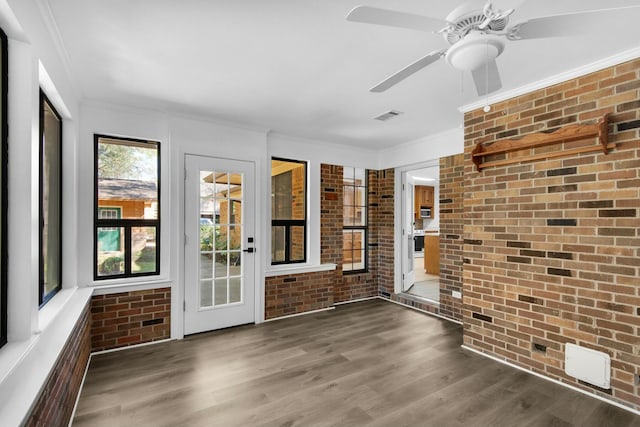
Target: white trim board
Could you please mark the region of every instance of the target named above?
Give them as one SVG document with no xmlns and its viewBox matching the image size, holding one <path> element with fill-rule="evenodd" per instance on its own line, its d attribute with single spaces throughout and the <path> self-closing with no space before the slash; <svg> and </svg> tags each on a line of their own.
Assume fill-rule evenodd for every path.
<svg viewBox="0 0 640 427">
<path fill-rule="evenodd" d="M 482 108 L 486 105 L 490 105 L 523 95 L 544 88 L 570 80 L 610 67 L 635 59 L 640 57 L 640 46 L 620 53 L 549 77 L 514 89 L 505 91 L 481 100 L 460 107 L 459 111 L 463 113 Z"/>
<path fill-rule="evenodd" d="M 263 323 L 271 322 L 273 321 L 280 320 L 297 317 L 310 314 L 314 314 L 327 311 L 331 311 L 335 309 L 334 305 L 329 307 L 315 310 L 302 312 L 289 315 L 282 316 L 269 319 L 265 319 Z"/>
<path fill-rule="evenodd" d="M 579 388 L 547 376 L 543 375 L 494 356 L 469 347 L 465 345 L 461 345 L 461 348 L 503 364 L 546 380 L 580 393 L 591 397 L 612 405 L 632 413 L 636 415 L 640 415 L 640 411 L 635 410 L 627 406 L 621 404 L 617 402 Z"/>
</svg>

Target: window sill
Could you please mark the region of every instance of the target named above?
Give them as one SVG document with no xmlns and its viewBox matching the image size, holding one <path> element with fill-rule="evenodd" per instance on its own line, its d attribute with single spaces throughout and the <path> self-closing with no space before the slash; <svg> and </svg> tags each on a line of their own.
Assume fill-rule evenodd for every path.
<svg viewBox="0 0 640 427">
<path fill-rule="evenodd" d="M 328 264 L 324 264 L 308 266 L 283 267 L 276 269 L 269 270 L 265 272 L 265 277 L 273 277 L 285 275 L 293 275 L 298 274 L 318 272 L 335 270 L 337 264 L 329 263 Z"/>
<path fill-rule="evenodd" d="M 31 406 L 39 394 L 68 339 L 76 325 L 91 296 L 91 289 L 72 288 L 60 290 L 38 313 L 38 330 L 25 340 L 9 342 L 0 351 L 0 396 L 4 396 L 0 404 L 0 413 L 4 425 L 21 425 Z"/>
<path fill-rule="evenodd" d="M 93 289 L 93 295 L 104 295 L 124 292 L 128 292 L 146 290 L 168 287 L 172 287 L 172 283 L 169 279 L 160 278 L 150 281 L 147 275 L 146 280 L 129 280 L 117 279 L 92 282 L 89 287 Z"/>
</svg>

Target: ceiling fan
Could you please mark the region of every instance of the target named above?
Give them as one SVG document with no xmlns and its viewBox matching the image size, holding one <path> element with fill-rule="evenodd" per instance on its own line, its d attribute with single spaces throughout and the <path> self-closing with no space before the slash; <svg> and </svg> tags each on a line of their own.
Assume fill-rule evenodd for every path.
<svg viewBox="0 0 640 427">
<path fill-rule="evenodd" d="M 603 22 L 615 22 L 637 6 L 587 11 L 529 19 L 509 25 L 509 19 L 513 12 L 526 0 L 487 0 L 483 7 L 481 0 L 469 0 L 457 7 L 443 19 L 367 6 L 357 6 L 347 14 L 347 20 L 357 22 L 382 25 L 417 30 L 442 35 L 450 46 L 429 53 L 371 88 L 370 92 L 383 92 L 411 75 L 442 58 L 454 68 L 458 70 L 471 72 L 478 95 L 482 96 L 500 89 L 502 85 L 496 59 L 503 52 L 508 41 L 575 35 L 587 29 L 601 26 Z"/>
</svg>

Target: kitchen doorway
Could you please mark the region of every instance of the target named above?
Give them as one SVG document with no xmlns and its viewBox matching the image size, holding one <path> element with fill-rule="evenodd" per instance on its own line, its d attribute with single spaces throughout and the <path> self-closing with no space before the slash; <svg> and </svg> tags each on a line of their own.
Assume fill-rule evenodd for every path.
<svg viewBox="0 0 640 427">
<path fill-rule="evenodd" d="M 440 258 L 439 243 L 439 165 L 405 171 L 402 177 L 405 194 L 403 198 L 403 228 L 406 232 L 407 244 L 403 246 L 403 279 L 402 292 L 412 296 L 438 303 L 440 298 L 439 269 Z"/>
</svg>

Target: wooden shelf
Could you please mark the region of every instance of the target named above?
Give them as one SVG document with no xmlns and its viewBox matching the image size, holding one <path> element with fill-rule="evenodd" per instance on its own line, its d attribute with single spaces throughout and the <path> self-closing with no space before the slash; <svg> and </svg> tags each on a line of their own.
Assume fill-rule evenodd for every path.
<svg viewBox="0 0 640 427">
<path fill-rule="evenodd" d="M 601 120 L 593 124 L 579 124 L 566 126 L 553 132 L 541 132 L 527 135 L 519 139 L 507 139 L 498 141 L 488 145 L 478 143 L 472 152 L 472 160 L 478 171 L 490 167 L 500 166 L 542 159 L 559 157 L 583 153 L 601 151 L 606 155 L 610 149 L 615 148 L 615 144 L 608 144 L 608 114 L 605 114 Z M 484 162 L 485 156 L 510 153 L 543 146 L 587 139 L 598 137 L 599 145 L 581 147 L 573 149 L 514 157 Z"/>
</svg>

